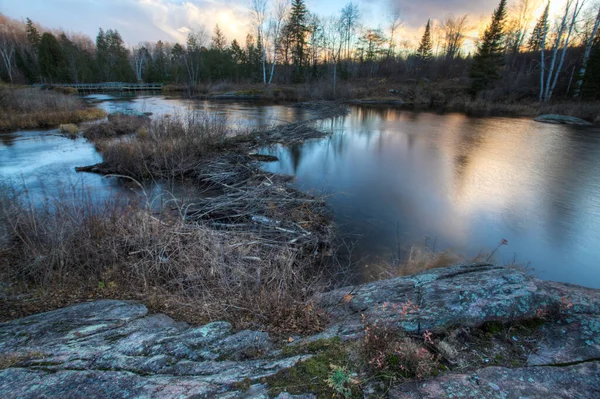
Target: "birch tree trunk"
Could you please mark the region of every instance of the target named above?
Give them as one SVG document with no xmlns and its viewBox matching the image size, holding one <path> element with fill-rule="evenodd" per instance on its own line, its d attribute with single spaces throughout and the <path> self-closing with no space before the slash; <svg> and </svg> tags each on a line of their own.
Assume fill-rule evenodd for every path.
<svg viewBox="0 0 600 399">
<path fill-rule="evenodd" d="M 13 67 L 15 56 L 15 46 L 10 44 L 9 45 L 0 47 L 0 53 L 2 56 L 9 79 L 12 84 L 13 81 Z"/>
<path fill-rule="evenodd" d="M 565 7 L 565 12 L 562 19 L 558 29 L 557 36 L 554 47 L 553 51 L 552 60 L 550 66 L 548 70 L 548 75 L 542 101 L 548 101 L 549 88 L 551 84 L 558 52 L 564 31 L 566 28 L 566 24 L 567 18 L 569 13 L 572 0 L 568 0 L 568 1 Z"/>
<path fill-rule="evenodd" d="M 544 99 L 544 77 L 546 68 L 545 65 L 545 50 L 547 34 L 548 29 L 545 29 L 542 37 L 541 48 L 541 58 L 540 63 L 541 61 L 540 70 L 540 85 L 539 100 L 541 103 Z"/>
<path fill-rule="evenodd" d="M 593 28 L 592 32 L 589 38 L 587 43 L 578 78 L 575 89 L 574 98 L 579 98 L 581 94 L 582 84 L 583 86 L 583 80 L 587 69 L 587 65 L 591 52 L 594 42 L 594 40 L 600 26 L 600 5 L 598 11 L 598 12 Z"/>
<path fill-rule="evenodd" d="M 569 25 L 567 36 L 563 47 L 559 64 L 554 76 L 552 84 L 549 88 L 548 94 L 546 97 L 546 101 L 550 100 L 554 91 L 561 71 L 563 66 L 566 53 L 574 27 L 577 21 L 578 16 L 585 3 L 585 0 L 577 0 L 575 4 L 571 21 Z"/>
</svg>

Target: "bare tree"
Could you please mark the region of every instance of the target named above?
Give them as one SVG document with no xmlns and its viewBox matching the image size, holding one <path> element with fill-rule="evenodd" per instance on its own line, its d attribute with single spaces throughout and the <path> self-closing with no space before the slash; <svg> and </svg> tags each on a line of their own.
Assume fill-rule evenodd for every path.
<svg viewBox="0 0 600 399">
<path fill-rule="evenodd" d="M 200 27 L 188 33 L 187 43 L 187 47 L 184 58 L 185 67 L 188 73 L 189 85 L 193 87 L 197 85 L 200 77 L 200 71 L 202 54 L 205 50 L 209 39 L 209 35 L 203 27 Z"/>
<path fill-rule="evenodd" d="M 138 81 L 142 81 L 143 74 L 144 68 L 150 56 L 149 52 L 146 45 L 140 44 L 137 46 L 133 47 L 132 52 L 134 72 Z"/>
<path fill-rule="evenodd" d="M 508 22 L 508 36 L 507 34 L 508 49 L 513 55 L 518 53 L 523 45 L 526 36 L 532 21 L 532 16 L 536 9 L 540 6 L 541 0 L 520 0 L 512 6 L 510 12 L 511 17 Z"/>
<path fill-rule="evenodd" d="M 549 101 L 557 84 L 558 78 L 562 70 L 563 65 L 567 49 L 569 45 L 571 36 L 577 22 L 577 19 L 585 3 L 585 0 L 567 0 L 564 13 L 558 28 L 558 32 L 554 47 L 551 65 L 548 71 L 548 75 L 545 90 L 544 101 Z M 562 49 L 558 66 L 555 70 L 555 66 L 562 38 L 566 31 L 566 37 L 562 45 Z"/>
<path fill-rule="evenodd" d="M 335 96 L 337 81 L 337 65 L 339 62 L 344 41 L 343 31 L 339 30 L 340 22 L 340 18 L 332 16 L 324 20 L 323 25 L 323 29 L 328 58 L 333 64 L 333 91 Z"/>
<path fill-rule="evenodd" d="M 7 75 L 11 83 L 13 82 L 15 65 L 15 60 L 17 44 L 16 32 L 17 28 L 16 26 L 12 26 L 11 21 L 7 19 L 0 26 L 0 52 Z"/>
<path fill-rule="evenodd" d="M 272 60 L 270 73 L 268 83 L 271 84 L 273 80 L 278 51 L 279 41 L 282 31 L 285 18 L 288 12 L 289 4 L 289 0 L 279 0 L 276 4 L 272 17 L 269 23 L 269 35 L 271 39 L 272 53 Z"/>
<path fill-rule="evenodd" d="M 400 13 L 398 11 L 394 11 L 388 18 L 390 35 L 389 39 L 388 50 L 388 57 L 395 57 L 395 50 L 396 44 L 395 39 L 396 39 L 395 35 L 399 29 L 400 30 L 403 25 L 403 21 L 400 17 Z"/>
<path fill-rule="evenodd" d="M 548 2 L 544 10 L 539 23 L 538 24 L 539 30 L 536 34 L 541 35 L 540 46 L 541 53 L 540 68 L 540 82 L 539 101 L 543 101 L 545 93 L 545 89 L 544 85 L 545 81 L 545 56 L 546 42 L 548 31 L 548 21 L 550 4 L 550 0 Z"/>
<path fill-rule="evenodd" d="M 468 28 L 467 23 L 468 14 L 461 17 L 457 17 L 453 15 L 449 15 L 441 24 L 441 29 L 443 33 L 443 49 L 446 55 L 446 60 L 452 60 L 458 56 L 465 40 L 465 32 Z"/>
<path fill-rule="evenodd" d="M 597 15 L 593 25 L 592 31 L 588 39 L 586 44 L 585 51 L 580 70 L 579 71 L 579 76 L 576 85 L 574 96 L 574 98 L 578 98 L 580 95 L 584 77 L 587 69 L 587 65 L 591 52 L 596 35 L 600 26 L 600 6 L 599 4 Z"/>
<path fill-rule="evenodd" d="M 351 50 L 352 42 L 355 37 L 356 32 L 358 27 L 359 17 L 359 11 L 358 7 L 355 3 L 349 2 L 343 8 L 341 12 L 340 27 L 343 37 L 345 53 L 345 58 L 348 59 L 351 57 Z"/>
<path fill-rule="evenodd" d="M 261 62 L 262 68 L 263 82 L 266 86 L 267 82 L 266 61 L 266 53 L 264 33 L 264 28 L 266 11 L 267 7 L 267 0 L 252 0 L 251 8 L 252 12 L 253 23 L 257 33 L 257 43 L 261 50 Z"/>
</svg>

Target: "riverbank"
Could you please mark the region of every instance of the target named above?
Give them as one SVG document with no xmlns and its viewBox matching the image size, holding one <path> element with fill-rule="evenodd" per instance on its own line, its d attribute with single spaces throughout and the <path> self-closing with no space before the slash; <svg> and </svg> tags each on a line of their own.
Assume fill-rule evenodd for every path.
<svg viewBox="0 0 600 399">
<path fill-rule="evenodd" d="M 317 304 L 325 310 L 328 320 L 321 333 L 302 337 L 294 334 L 276 336 L 257 329 L 235 330 L 228 322 L 216 322 L 194 327 L 151 312 L 137 302 L 93 301 L 0 324 L 0 391 L 5 398 L 62 397 L 123 397 L 142 395 L 149 397 L 205 397 L 288 398 L 287 393 L 306 398 L 323 397 L 370 397 L 411 398 L 469 397 L 594 398 L 600 394 L 600 334 L 600 291 L 571 285 L 537 280 L 515 269 L 485 264 L 452 266 L 415 275 L 335 290 L 319 296 Z"/>
<path fill-rule="evenodd" d="M 102 110 L 87 104 L 76 96 L 50 90 L 42 90 L 38 88 L 0 85 L 0 132 L 21 129 L 27 129 L 57 127 L 62 124 L 80 123 L 86 121 L 100 119 L 106 116 L 106 112 Z"/>
<path fill-rule="evenodd" d="M 545 114 L 557 114 L 580 118 L 595 124 L 600 124 L 600 102 L 573 101 L 568 99 L 557 99 L 547 103 L 538 102 L 534 92 L 529 96 L 517 98 L 510 94 L 504 94 L 500 91 L 485 93 L 474 98 L 469 93 L 469 87 L 459 81 L 435 82 L 427 80 L 415 81 L 389 81 L 385 80 L 340 82 L 334 92 L 330 82 L 296 85 L 237 85 L 226 83 L 200 85 L 191 92 L 195 98 L 221 101 L 234 100 L 253 100 L 282 102 L 335 101 L 358 105 L 394 107 L 417 110 L 433 110 L 443 112 L 460 112 L 470 116 L 491 116 L 534 117 Z M 173 93 L 190 93 L 186 86 L 164 86 L 163 92 L 167 95 Z"/>
<path fill-rule="evenodd" d="M 101 163 L 78 168 L 82 172 L 98 173 L 141 183 L 149 180 L 180 181 L 198 188 L 203 194 L 186 204 L 173 197 L 157 212 L 150 197 L 137 202 L 127 198 L 112 198 L 101 203 L 95 202 L 84 192 L 65 192 L 42 205 L 6 186 L 0 200 L 2 282 L 7 283 L 0 315 L 4 320 L 59 307 L 91 297 L 142 300 L 155 310 L 195 323 L 224 318 L 238 327 L 257 326 L 272 331 L 318 331 L 322 326 L 320 308 L 311 305 L 315 294 L 322 291 L 327 283 L 326 273 L 335 273 L 332 224 L 322 197 L 292 189 L 288 183 L 291 178 L 262 171 L 258 163 L 268 158 L 256 153 L 257 149 L 275 143 L 291 144 L 328 134 L 312 127 L 309 121 L 278 126 L 266 131 L 254 131 L 247 134 L 231 134 L 225 120 L 211 114 L 192 112 L 185 115 L 161 117 L 153 120 L 144 115 L 110 115 L 108 121 L 86 127 L 82 134 L 95 144 L 105 160 Z M 317 119 L 347 112 L 346 108 L 332 104 L 320 106 Z M 258 308 L 248 308 L 247 303 L 258 304 Z"/>
</svg>

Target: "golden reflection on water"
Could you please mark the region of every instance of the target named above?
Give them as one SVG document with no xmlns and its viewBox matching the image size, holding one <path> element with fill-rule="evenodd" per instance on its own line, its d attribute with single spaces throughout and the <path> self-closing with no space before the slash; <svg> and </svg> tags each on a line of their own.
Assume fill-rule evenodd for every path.
<svg viewBox="0 0 600 399">
<path fill-rule="evenodd" d="M 439 248 L 454 248 L 469 255 L 474 255 L 481 249 L 493 249 L 502 238 L 509 239 L 509 246 L 502 249 L 498 261 L 507 262 L 516 257 L 517 261 L 531 262 L 540 277 L 600 286 L 600 271 L 596 264 L 600 251 L 596 244 L 600 241 L 600 178 L 599 168 L 600 136 L 597 131 L 542 124 L 526 119 L 496 118 L 471 118 L 458 114 L 439 115 L 431 113 L 405 112 L 388 109 L 354 108 L 348 117 L 325 122 L 324 127 L 332 128 L 336 133 L 328 139 L 273 151 L 282 161 L 266 167 L 273 171 L 296 174 L 298 187 L 324 190 L 335 195 L 330 201 L 337 220 L 345 231 L 362 235 L 357 248 L 358 253 L 367 256 L 370 267 L 380 261 L 391 263 L 397 256 L 399 242 L 404 253 L 414 244 L 422 244 L 427 236 L 435 240 Z M 367 276 L 373 270 L 361 270 Z M 400 228 L 397 239 L 396 226 Z"/>
</svg>

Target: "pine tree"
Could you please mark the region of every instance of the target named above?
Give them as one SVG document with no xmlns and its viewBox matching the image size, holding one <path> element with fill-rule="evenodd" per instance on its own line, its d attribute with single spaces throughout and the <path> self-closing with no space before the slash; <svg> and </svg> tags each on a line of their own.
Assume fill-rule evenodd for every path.
<svg viewBox="0 0 600 399">
<path fill-rule="evenodd" d="M 582 94 L 585 99 L 596 100 L 600 98 L 600 34 L 596 38 L 595 43 L 593 47 L 587 64 L 587 68 L 584 76 L 582 88 Z"/>
<path fill-rule="evenodd" d="M 543 38 L 547 35 L 548 31 L 549 3 L 545 8 L 542 15 L 536 24 L 533 30 L 530 38 L 528 42 L 528 47 L 529 51 L 537 51 L 541 50 Z"/>
<path fill-rule="evenodd" d="M 431 35 L 431 31 L 430 20 L 428 20 L 425 30 L 418 49 L 416 55 L 420 67 L 421 67 L 429 62 L 433 57 Z"/>
<path fill-rule="evenodd" d="M 501 78 L 500 71 L 505 62 L 505 31 L 504 31 L 507 13 L 506 6 L 506 0 L 501 0 L 498 7 L 494 12 L 492 16 L 492 21 L 485 31 L 473 60 L 470 71 L 470 76 L 472 80 L 471 90 L 474 93 L 487 88 L 495 81 Z"/>
<path fill-rule="evenodd" d="M 37 29 L 30 18 L 26 18 L 26 28 L 27 38 L 30 44 L 35 48 L 39 46 L 41 39 L 41 37 Z"/>
<path fill-rule="evenodd" d="M 39 66 L 41 75 L 49 82 L 56 83 L 66 81 L 68 77 L 65 76 L 66 68 L 65 58 L 60 44 L 54 35 L 50 33 L 44 33 L 41 37 L 39 47 Z"/>
<path fill-rule="evenodd" d="M 105 32 L 101 28 L 96 39 L 96 43 L 97 51 L 96 56 L 98 68 L 100 69 L 100 78 L 104 81 L 113 81 L 132 82 L 136 81 L 135 74 L 129 62 L 129 52 L 125 46 L 123 41 L 118 31 L 110 29 Z"/>
<path fill-rule="evenodd" d="M 212 39 L 211 48 L 220 51 L 225 51 L 227 45 L 227 41 L 224 34 L 223 33 L 218 24 L 216 24 L 214 29 L 214 33 Z"/>
<path fill-rule="evenodd" d="M 306 37 L 308 30 L 307 24 L 308 20 L 308 11 L 303 0 L 292 0 L 292 7 L 288 23 L 288 27 L 290 36 L 291 44 L 292 62 L 295 67 L 294 74 L 294 81 L 299 83 L 302 79 L 302 70 L 305 63 Z"/>
</svg>

